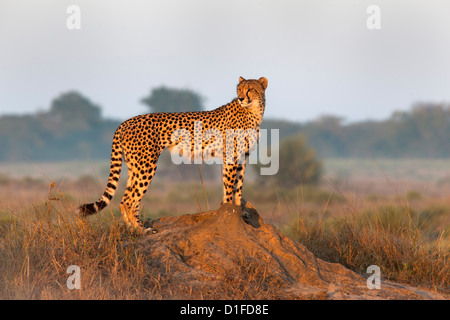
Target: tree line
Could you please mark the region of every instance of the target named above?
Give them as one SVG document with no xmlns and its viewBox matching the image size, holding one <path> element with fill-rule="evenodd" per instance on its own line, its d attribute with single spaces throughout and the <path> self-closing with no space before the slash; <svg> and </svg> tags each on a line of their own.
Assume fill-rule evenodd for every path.
<svg viewBox="0 0 450 320">
<path fill-rule="evenodd" d="M 116 129 L 122 121 L 103 118 L 101 114 L 101 107 L 77 91 L 70 91 L 62 94 L 52 100 L 48 111 L 25 115 L 4 115 L 0 117 L 0 162 L 33 161 L 52 161 L 98 159 L 105 159 L 110 157 L 112 137 Z M 203 110 L 203 98 L 198 94 L 188 89 L 175 89 L 162 86 L 152 90 L 146 97 L 142 98 L 141 102 L 149 107 L 149 112 L 170 112 L 190 110 Z"/>
<path fill-rule="evenodd" d="M 315 151 L 318 158 L 337 157 L 375 157 L 398 158 L 406 157 L 425 158 L 450 158 L 450 103 L 416 103 L 409 111 L 395 112 L 388 119 L 381 121 L 366 121 L 347 124 L 344 119 L 334 116 L 324 116 L 316 120 L 303 123 L 265 118 L 261 127 L 268 129 L 279 129 L 280 140 L 290 137 L 306 140 L 302 144 Z M 70 91 L 60 95 L 53 100 L 48 111 L 25 115 L 4 115 L 0 117 L 0 162 L 25 161 L 29 159 L 33 161 L 46 161 L 92 159 L 107 159 L 110 155 L 112 136 L 121 121 L 102 118 L 101 107 L 77 91 Z M 204 110 L 204 100 L 202 96 L 188 89 L 178 89 L 162 86 L 153 89 L 140 101 L 149 107 L 149 112 L 173 112 L 199 110 Z"/>
<path fill-rule="evenodd" d="M 397 158 L 445 158 L 450 157 L 450 103 L 415 103 L 409 111 L 396 111 L 388 119 L 381 121 L 367 121 L 345 124 L 344 119 L 334 116 L 324 116 L 316 120 L 301 124 L 284 121 L 267 120 L 263 125 L 268 128 L 280 128 L 280 136 L 299 134 L 303 135 L 307 138 L 308 144 L 316 150 L 318 156 L 323 158 L 338 157 L 355 157 L 359 158 L 374 157 Z"/>
</svg>

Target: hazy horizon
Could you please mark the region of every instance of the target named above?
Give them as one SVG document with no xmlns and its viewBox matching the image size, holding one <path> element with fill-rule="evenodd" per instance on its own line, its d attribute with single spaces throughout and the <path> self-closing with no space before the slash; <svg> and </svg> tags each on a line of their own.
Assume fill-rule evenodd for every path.
<svg viewBox="0 0 450 320">
<path fill-rule="evenodd" d="M 443 1 L 340 1 L 269 1 L 259 0 L 237 1 L 119 1 L 45 1 L 1 1 L 0 9 L 0 115 L 29 113 L 49 109 L 52 99 L 69 90 L 77 90 L 101 107 L 105 118 L 124 119 L 149 111 L 140 101 L 154 87 L 161 85 L 194 89 L 206 98 L 205 107 L 211 109 L 227 103 L 236 95 L 235 90 L 239 75 L 248 78 L 268 77 L 266 117 L 286 119 L 303 122 L 328 114 L 342 117 L 349 121 L 380 120 L 387 118 L 396 110 L 409 110 L 413 102 L 450 102 L 450 21 L 447 16 L 450 11 L 450 3 Z M 74 3 L 81 8 L 81 30 L 68 30 L 66 8 Z M 369 30 L 366 25 L 368 5 L 379 5 L 381 12 L 381 30 Z"/>
</svg>

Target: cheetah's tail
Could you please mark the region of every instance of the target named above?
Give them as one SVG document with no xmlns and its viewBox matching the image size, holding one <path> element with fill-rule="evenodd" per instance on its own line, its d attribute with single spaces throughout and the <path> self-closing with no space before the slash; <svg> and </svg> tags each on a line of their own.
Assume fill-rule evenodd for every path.
<svg viewBox="0 0 450 320">
<path fill-rule="evenodd" d="M 121 173 L 123 152 L 120 141 L 120 134 L 119 129 L 117 129 L 114 136 L 112 146 L 111 159 L 110 172 L 108 182 L 105 191 L 102 196 L 98 201 L 91 203 L 87 203 L 80 206 L 76 211 L 77 214 L 83 217 L 94 214 L 100 211 L 108 205 L 113 197 L 116 191 Z"/>
</svg>

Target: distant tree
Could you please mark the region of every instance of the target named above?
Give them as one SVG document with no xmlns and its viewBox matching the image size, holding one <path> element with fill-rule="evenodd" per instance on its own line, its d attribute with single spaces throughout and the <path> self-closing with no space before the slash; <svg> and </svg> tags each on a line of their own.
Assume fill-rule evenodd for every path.
<svg viewBox="0 0 450 320">
<path fill-rule="evenodd" d="M 104 119 L 101 118 L 101 108 L 79 92 L 75 91 L 70 91 L 62 94 L 52 100 L 50 111 L 39 116 L 43 127 L 48 129 L 54 133 L 52 141 L 47 146 L 47 151 L 51 153 L 54 158 L 72 158 L 72 159 L 89 157 L 94 158 L 105 157 L 110 154 L 111 139 L 118 124 L 117 122 Z"/>
<path fill-rule="evenodd" d="M 75 91 L 71 91 L 62 94 L 52 100 L 50 110 L 28 115 L 6 116 L 0 117 L 0 155 L 0 161 L 24 161 L 29 159 L 33 161 L 52 160 L 83 159 L 105 158 L 109 157 L 111 150 L 111 139 L 119 123 L 115 121 L 101 118 L 100 107 L 93 103 L 81 94 Z"/>
<path fill-rule="evenodd" d="M 41 128 L 39 121 L 35 117 L 28 115 L 9 115 L 0 118 L 0 161 L 4 161 L 11 162 L 19 160 L 17 159 L 25 160 L 32 154 L 46 145 L 46 139 L 51 139 L 51 135 Z"/>
<path fill-rule="evenodd" d="M 169 88 L 161 85 L 160 87 L 152 89 L 149 95 L 140 100 L 141 102 L 149 107 L 152 112 L 173 112 L 196 111 L 201 111 L 204 109 L 203 104 L 204 98 L 197 93 L 189 89 L 185 89 Z"/>
<path fill-rule="evenodd" d="M 77 91 L 70 91 L 60 95 L 52 101 L 51 108 L 49 113 L 53 118 L 67 126 L 65 130 L 74 128 L 80 130 L 89 128 L 98 123 L 101 119 L 101 110 L 99 106 L 93 103 L 87 98 Z"/>
<path fill-rule="evenodd" d="M 316 184 L 319 182 L 322 172 L 322 163 L 317 159 L 315 150 L 311 148 L 307 145 L 307 139 L 303 136 L 293 136 L 287 138 L 281 143 L 279 153 L 279 171 L 277 175 L 278 180 L 281 186 L 287 187 L 291 187 L 303 184 Z"/>
<path fill-rule="evenodd" d="M 317 184 L 321 178 L 322 170 L 322 165 L 321 160 L 317 159 L 315 150 L 309 147 L 304 136 L 300 135 L 295 135 L 283 139 L 281 142 L 279 152 L 279 170 L 275 176 L 281 187 L 291 188 L 303 184 Z M 259 172 L 262 165 L 258 164 L 254 168 Z M 259 177 L 265 181 L 267 181 L 267 176 L 261 176 Z"/>
<path fill-rule="evenodd" d="M 325 115 L 316 120 L 305 124 L 301 131 L 308 139 L 308 143 L 318 150 L 318 154 L 322 157 L 339 156 L 347 154 L 347 145 L 346 128 L 343 123 L 344 119 L 342 118 L 329 115 Z"/>
</svg>

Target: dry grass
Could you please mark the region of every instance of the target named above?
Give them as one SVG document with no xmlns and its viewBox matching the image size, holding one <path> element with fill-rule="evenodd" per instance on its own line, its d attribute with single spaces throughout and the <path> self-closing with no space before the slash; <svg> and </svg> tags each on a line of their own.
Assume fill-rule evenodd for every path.
<svg viewBox="0 0 450 320">
<path fill-rule="evenodd" d="M 222 279 L 200 282 L 192 287 L 178 281 L 170 266 L 156 261 L 151 261 L 142 244 L 145 238 L 131 231 L 113 211 L 106 209 L 102 214 L 89 219 L 80 219 L 73 212 L 76 205 L 62 195 L 53 184 L 48 193 L 47 200 L 18 211 L 9 208 L 0 212 L 0 299 L 231 299 L 274 299 L 276 286 L 272 285 L 271 280 L 260 276 L 265 270 L 262 263 L 243 261 L 239 270 L 225 270 Z M 67 269 L 72 265 L 78 265 L 81 270 L 81 290 L 68 290 L 66 283 L 69 276 Z"/>
<path fill-rule="evenodd" d="M 7 179 L 0 182 L 0 299 L 212 299 L 273 299 L 280 295 L 277 291 L 280 285 L 265 276 L 265 265 L 256 259 L 240 262 L 241 269 L 225 271 L 222 280 L 212 279 L 193 287 L 177 282 L 169 267 L 150 260 L 141 247 L 142 238 L 125 228 L 115 203 L 101 214 L 83 221 L 72 213 L 78 203 L 101 194 L 103 185 L 85 177 L 80 180 L 61 181 L 56 184 L 47 181 Z M 247 183 L 244 190 L 247 200 L 253 202 L 267 222 L 274 223 L 296 240 L 302 243 L 319 258 L 332 262 L 338 262 L 361 274 L 372 264 L 380 266 L 383 278 L 449 293 L 449 223 L 450 204 L 446 197 L 436 199 L 411 191 L 402 196 L 396 195 L 390 198 L 369 194 L 359 199 L 333 190 L 304 187 L 288 190 L 281 189 L 277 186 L 260 186 Z M 154 184 L 150 197 L 144 198 L 144 212 L 153 217 L 199 211 L 199 206 L 217 207 L 221 188 L 202 180 L 192 189 L 192 182 L 173 186 Z M 69 290 L 66 285 L 67 269 L 71 264 L 81 267 L 82 290 Z M 114 201 L 120 201 L 120 189 Z"/>
<path fill-rule="evenodd" d="M 326 261 L 340 263 L 358 273 L 365 275 L 367 267 L 371 265 L 380 266 L 383 279 L 406 283 L 413 286 L 417 286 L 448 293 L 450 289 L 450 273 L 448 261 L 450 249 L 448 219 L 450 211 L 450 206 L 437 208 L 433 205 L 419 211 L 415 211 L 408 206 L 392 201 L 388 204 L 380 205 L 369 205 L 367 209 L 357 209 L 352 206 L 348 206 L 348 214 L 344 216 L 326 216 L 317 213 L 316 218 L 304 215 L 301 211 L 297 212 L 297 219 L 287 227 L 287 232 L 297 241 L 303 244 L 318 257 Z"/>
<path fill-rule="evenodd" d="M 70 213 L 66 204 L 56 200 L 49 200 L 20 214 L 10 211 L 10 221 L 4 220 L 1 225 L 0 260 L 1 275 L 0 284 L 0 297 L 10 299 L 71 299 L 75 298 L 116 299 L 137 298 L 148 295 L 146 283 L 153 281 L 153 274 L 146 272 L 146 258 L 139 250 L 139 238 L 125 229 L 116 219 L 108 219 L 107 223 L 94 223 L 80 220 Z M 66 281 L 69 276 L 66 269 L 71 265 L 78 265 L 82 271 L 82 290 L 69 290 L 66 285 Z"/>
</svg>

